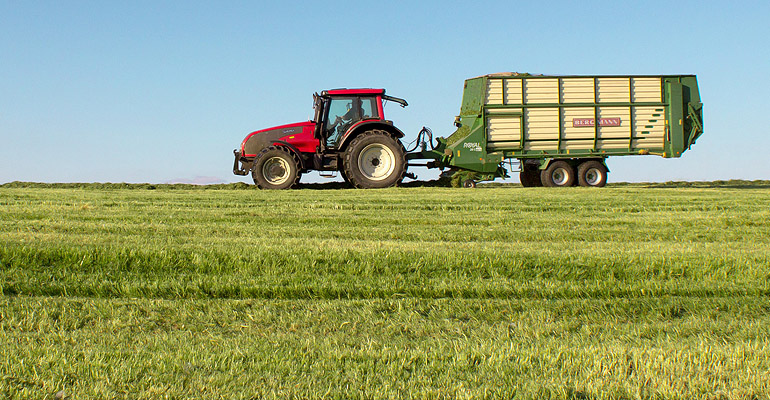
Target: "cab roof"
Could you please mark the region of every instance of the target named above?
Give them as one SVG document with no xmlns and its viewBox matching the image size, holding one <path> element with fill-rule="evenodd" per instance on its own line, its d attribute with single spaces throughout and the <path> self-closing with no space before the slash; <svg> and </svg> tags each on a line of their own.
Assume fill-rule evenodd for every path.
<svg viewBox="0 0 770 400">
<path fill-rule="evenodd" d="M 384 95 L 386 89 L 378 89 L 366 88 L 354 89 L 340 88 L 338 89 L 334 89 L 323 91 L 321 95 Z"/>
</svg>

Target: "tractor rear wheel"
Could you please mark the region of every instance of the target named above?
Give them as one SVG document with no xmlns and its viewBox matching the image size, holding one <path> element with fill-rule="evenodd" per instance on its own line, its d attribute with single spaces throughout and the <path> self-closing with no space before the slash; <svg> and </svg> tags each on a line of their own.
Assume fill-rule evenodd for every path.
<svg viewBox="0 0 770 400">
<path fill-rule="evenodd" d="M 343 168 L 341 169 L 340 170 L 340 175 L 345 183 L 349 185 L 351 184 L 350 180 L 346 174 L 345 169 Z"/>
<path fill-rule="evenodd" d="M 544 186 L 551 187 L 567 187 L 572 186 L 576 178 L 574 168 L 568 163 L 564 161 L 556 161 L 547 166 L 549 167 L 541 172 L 541 180 Z"/>
<path fill-rule="evenodd" d="M 300 177 L 299 168 L 299 163 L 295 155 L 289 150 L 283 147 L 277 146 L 270 146 L 265 148 L 256 156 L 252 170 L 252 177 L 256 185 L 262 189 L 287 189 L 292 187 L 298 182 Z"/>
<path fill-rule="evenodd" d="M 604 187 L 607 182 L 607 168 L 599 161 L 592 160 L 581 163 L 578 168 L 578 179 L 580 186 L 593 187 Z"/>
<path fill-rule="evenodd" d="M 371 130 L 362 133 L 351 142 L 344 154 L 344 174 L 349 180 L 352 185 L 358 188 L 385 188 L 400 183 L 404 176 L 406 168 L 405 151 L 401 142 L 394 138 L 386 132 L 381 130 Z"/>
</svg>

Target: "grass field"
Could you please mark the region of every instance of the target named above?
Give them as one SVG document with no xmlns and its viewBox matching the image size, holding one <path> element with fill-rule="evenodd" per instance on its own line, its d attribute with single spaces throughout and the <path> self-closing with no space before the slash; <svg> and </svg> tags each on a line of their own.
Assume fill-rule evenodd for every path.
<svg viewBox="0 0 770 400">
<path fill-rule="evenodd" d="M 770 399 L 770 184 L 766 182 L 719 182 L 690 184 L 616 185 L 598 190 L 582 188 L 554 189 L 501 186 L 470 190 L 412 186 L 382 190 L 326 190 L 258 191 L 241 184 L 202 188 L 176 185 L 52 185 L 15 183 L 0 186 L 0 396 L 11 399 L 50 398 L 60 391 L 74 399 L 129 398 L 462 398 Z"/>
</svg>

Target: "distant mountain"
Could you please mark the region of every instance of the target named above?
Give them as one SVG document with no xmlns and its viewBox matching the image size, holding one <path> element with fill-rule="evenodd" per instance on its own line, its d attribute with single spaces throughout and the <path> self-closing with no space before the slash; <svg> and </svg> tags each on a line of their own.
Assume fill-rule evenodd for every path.
<svg viewBox="0 0 770 400">
<path fill-rule="evenodd" d="M 187 184 L 202 185 L 221 184 L 228 183 L 223 179 L 218 177 L 206 176 L 197 176 L 193 178 L 175 178 L 163 183 L 170 184 Z"/>
</svg>

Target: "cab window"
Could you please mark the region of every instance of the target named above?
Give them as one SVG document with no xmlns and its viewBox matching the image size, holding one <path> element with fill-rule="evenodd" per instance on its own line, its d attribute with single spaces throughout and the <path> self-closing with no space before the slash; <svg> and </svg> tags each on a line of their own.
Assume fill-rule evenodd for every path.
<svg viewBox="0 0 770 400">
<path fill-rule="evenodd" d="M 362 120 L 375 118 L 379 118 L 375 97 L 355 97 L 336 97 L 332 99 L 329 104 L 327 117 L 324 132 L 326 138 L 327 146 L 331 147 L 335 147 L 344 133 L 354 124 Z"/>
<path fill-rule="evenodd" d="M 378 110 L 376 106 L 376 98 L 362 98 L 361 106 L 362 110 L 362 119 L 370 119 L 372 118 L 377 119 L 379 118 L 378 114 Z"/>
</svg>

